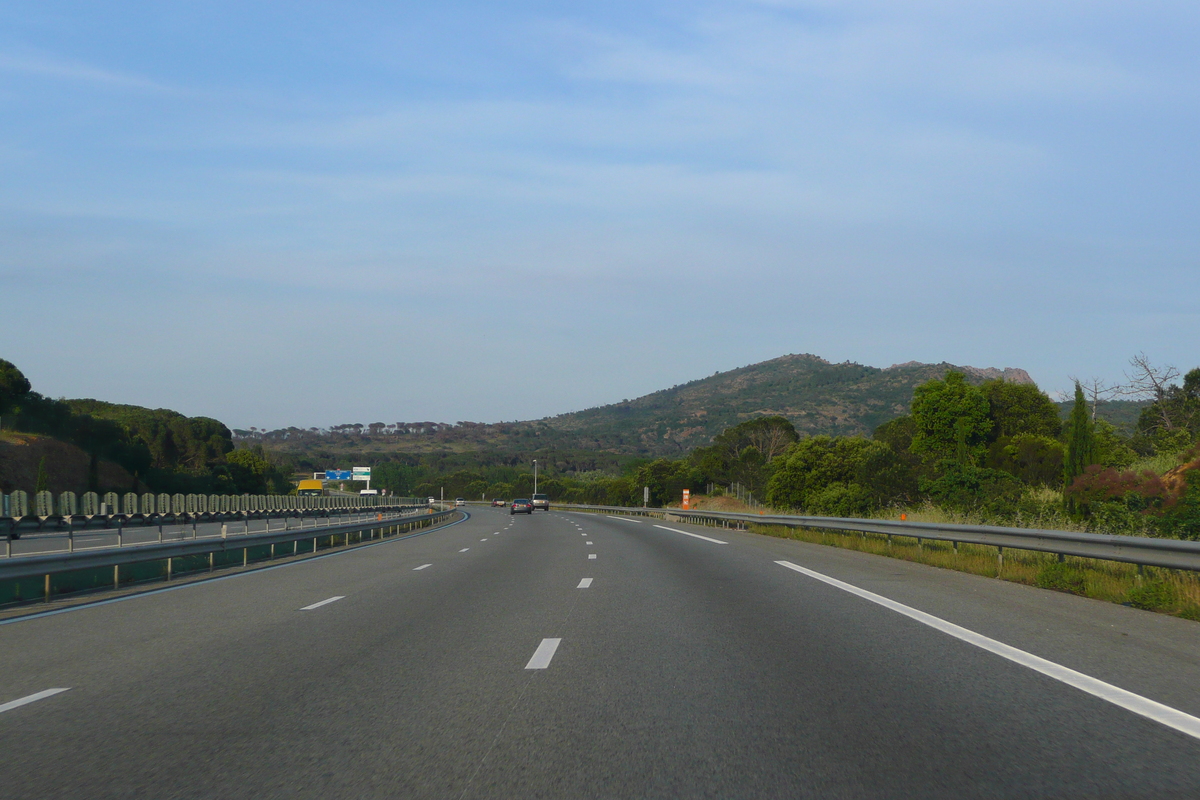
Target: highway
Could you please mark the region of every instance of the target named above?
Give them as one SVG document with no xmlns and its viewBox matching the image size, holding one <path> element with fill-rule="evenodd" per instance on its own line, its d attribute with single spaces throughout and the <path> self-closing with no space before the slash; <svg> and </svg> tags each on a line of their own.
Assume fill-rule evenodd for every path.
<svg viewBox="0 0 1200 800">
<path fill-rule="evenodd" d="M 0 624 L 0 796 L 7 798 L 733 798 L 1200 797 L 1200 626 L 1190 621 L 856 552 L 720 529 L 559 511 L 510 517 L 505 509 L 475 508 L 457 525 L 304 561 Z"/>
</svg>

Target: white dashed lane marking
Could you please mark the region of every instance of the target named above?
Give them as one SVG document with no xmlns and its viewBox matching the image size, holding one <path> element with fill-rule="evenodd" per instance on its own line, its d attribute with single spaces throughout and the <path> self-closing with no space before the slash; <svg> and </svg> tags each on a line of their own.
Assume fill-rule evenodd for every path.
<svg viewBox="0 0 1200 800">
<path fill-rule="evenodd" d="M 433 565 L 431 564 L 425 564 L 415 568 L 414 569 L 413 571 L 418 571 L 423 570 Z"/>
<path fill-rule="evenodd" d="M 592 578 L 583 578 L 577 587 L 578 589 L 590 588 L 593 580 Z"/>
<path fill-rule="evenodd" d="M 561 638 L 547 638 L 542 641 L 524 669 L 544 669 L 548 667 L 552 660 L 558 647 L 561 642 Z"/>
<path fill-rule="evenodd" d="M 346 596 L 334 596 L 301 608 L 300 610 L 304 610 L 306 611 L 315 609 L 337 601 L 344 598 Z"/>
<path fill-rule="evenodd" d="M 65 688 L 53 688 L 41 691 L 0 705 L 0 714 L 9 711 L 69 690 L 69 686 Z"/>
<path fill-rule="evenodd" d="M 461 553 L 466 552 L 470 549 L 468 548 L 463 548 L 458 551 Z"/>
<path fill-rule="evenodd" d="M 589 560 L 593 560 L 597 558 L 597 555 L 593 553 L 594 554 L 589 554 L 588 557 Z"/>
</svg>

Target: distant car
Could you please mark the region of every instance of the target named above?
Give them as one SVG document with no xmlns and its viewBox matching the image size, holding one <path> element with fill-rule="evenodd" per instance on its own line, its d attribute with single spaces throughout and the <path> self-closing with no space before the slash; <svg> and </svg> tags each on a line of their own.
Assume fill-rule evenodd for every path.
<svg viewBox="0 0 1200 800">
<path fill-rule="evenodd" d="M 494 498 L 491 504 L 494 507 L 505 507 L 508 503 L 504 500 L 499 498 Z"/>
<path fill-rule="evenodd" d="M 459 497 L 455 499 L 455 506 L 458 507 L 465 506 L 465 502 L 466 502 L 464 498 Z"/>
<path fill-rule="evenodd" d="M 514 499 L 510 508 L 510 515 L 521 513 L 532 514 L 533 510 L 533 505 L 529 499 Z"/>
<path fill-rule="evenodd" d="M 429 506 L 433 506 L 434 505 L 438 502 L 436 498 L 432 497 L 429 497 L 427 502 Z"/>
<path fill-rule="evenodd" d="M 550 510 L 550 502 L 547 494 L 534 494 L 532 498 L 532 508 L 539 509 L 546 511 Z"/>
</svg>

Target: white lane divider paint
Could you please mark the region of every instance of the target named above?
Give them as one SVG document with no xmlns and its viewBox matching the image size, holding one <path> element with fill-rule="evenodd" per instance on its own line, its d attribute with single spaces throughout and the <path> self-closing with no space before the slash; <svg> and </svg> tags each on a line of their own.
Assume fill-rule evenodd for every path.
<svg viewBox="0 0 1200 800">
<path fill-rule="evenodd" d="M 654 525 L 654 527 L 692 537 L 700 539 L 717 544 L 725 545 L 728 542 L 705 536 L 660 525 Z"/>
<path fill-rule="evenodd" d="M 540 644 L 524 669 L 546 669 L 551 662 L 561 641 L 561 638 L 545 638 Z"/>
<path fill-rule="evenodd" d="M 597 558 L 596 554 L 593 553 L 588 555 L 588 560 L 593 560 Z"/>
<path fill-rule="evenodd" d="M 431 564 L 424 564 L 422 565 L 417 567 L 412 570 L 414 571 L 418 571 L 423 570 L 433 565 Z"/>
<path fill-rule="evenodd" d="M 458 551 L 458 552 L 463 553 L 463 552 L 467 552 L 470 548 L 463 548 Z"/>
<path fill-rule="evenodd" d="M 591 541 L 586 541 L 586 545 L 593 545 L 593 542 Z"/>
<path fill-rule="evenodd" d="M 937 630 L 1125 709 L 1200 740 L 1200 719 L 1186 713 L 1032 654 L 890 599 L 787 561 L 775 561 L 780 565 L 865 599 Z"/>
<path fill-rule="evenodd" d="M 630 519 L 626 517 L 619 516 L 613 515 L 604 515 L 610 518 L 622 521 L 635 523 L 636 524 L 642 524 L 642 522 L 638 520 Z"/>
<path fill-rule="evenodd" d="M 577 588 L 581 589 L 590 588 L 593 580 L 592 578 L 582 578 Z"/>
<path fill-rule="evenodd" d="M 21 698 L 0 705 L 0 714 L 69 690 L 69 686 L 65 688 L 52 688 Z"/>
<path fill-rule="evenodd" d="M 480 540 L 482 542 L 484 542 L 489 541 L 485 538 Z"/>
<path fill-rule="evenodd" d="M 301 608 L 300 610 L 306 611 L 315 609 L 337 601 L 344 598 L 346 596 L 334 596 L 307 606 Z"/>
</svg>

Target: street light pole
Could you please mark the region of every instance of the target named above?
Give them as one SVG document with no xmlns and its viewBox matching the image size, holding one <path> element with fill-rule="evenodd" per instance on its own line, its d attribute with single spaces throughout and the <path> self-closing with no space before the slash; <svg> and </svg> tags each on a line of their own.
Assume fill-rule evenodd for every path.
<svg viewBox="0 0 1200 800">
<path fill-rule="evenodd" d="M 537 460 L 535 459 L 533 460 L 534 470 L 534 494 L 537 494 L 538 475 L 538 471 Z"/>
</svg>

